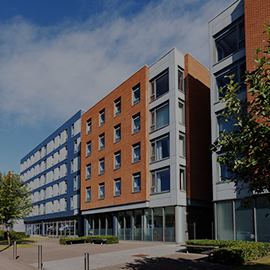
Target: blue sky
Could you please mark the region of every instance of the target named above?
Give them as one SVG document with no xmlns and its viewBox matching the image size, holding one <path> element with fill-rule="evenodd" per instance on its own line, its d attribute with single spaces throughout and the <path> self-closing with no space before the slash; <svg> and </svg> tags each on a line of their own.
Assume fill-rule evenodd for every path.
<svg viewBox="0 0 270 270">
<path fill-rule="evenodd" d="M 150 65 L 173 47 L 177 48 L 184 53 L 189 52 L 207 67 L 209 67 L 208 28 L 208 21 L 233 2 L 232 0 L 95 0 L 2 0 L 0 13 L 0 169 L 2 173 L 12 171 L 19 173 L 20 159 L 30 151 L 76 112 L 80 109 L 87 110 L 119 85 L 145 64 Z"/>
</svg>

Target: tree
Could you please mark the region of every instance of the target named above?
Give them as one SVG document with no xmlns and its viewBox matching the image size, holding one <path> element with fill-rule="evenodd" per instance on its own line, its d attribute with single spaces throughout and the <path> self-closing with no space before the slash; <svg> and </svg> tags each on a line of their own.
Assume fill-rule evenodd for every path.
<svg viewBox="0 0 270 270">
<path fill-rule="evenodd" d="M 270 192 L 270 24 L 265 24 L 267 30 L 263 32 L 268 34 L 266 50 L 263 53 L 259 47 L 255 52 L 255 57 L 256 67 L 252 72 L 246 71 L 246 77 L 245 81 L 250 96 L 250 100 L 240 100 L 237 96 L 240 85 L 233 81 L 234 75 L 229 76 L 230 81 L 225 88 L 225 96 L 219 101 L 226 104 L 224 111 L 218 116 L 223 118 L 226 122 L 233 121 L 233 130 L 225 130 L 220 132 L 218 137 L 210 148 L 212 152 L 216 152 L 220 154 L 217 160 L 220 164 L 226 165 L 229 175 L 227 179 L 233 181 L 238 192 L 242 190 L 244 185 L 248 185 L 250 192 L 260 193 L 266 191 Z M 270 203 L 270 195 L 268 195 L 268 203 Z"/>
<path fill-rule="evenodd" d="M 10 237 L 8 227 L 13 224 L 18 220 L 23 218 L 29 215 L 32 210 L 32 202 L 30 198 L 31 195 L 28 190 L 28 186 L 20 179 L 19 175 L 11 173 L 4 175 L 0 171 L 0 221 L 6 225 L 7 236 L 8 240 L 8 244 L 10 245 Z"/>
</svg>

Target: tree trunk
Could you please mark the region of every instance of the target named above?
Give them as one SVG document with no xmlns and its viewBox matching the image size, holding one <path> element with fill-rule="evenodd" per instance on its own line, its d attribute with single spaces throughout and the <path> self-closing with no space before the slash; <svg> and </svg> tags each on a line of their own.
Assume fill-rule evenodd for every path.
<svg viewBox="0 0 270 270">
<path fill-rule="evenodd" d="M 7 233 L 8 245 L 12 244 L 10 243 L 11 241 L 10 240 L 10 236 L 8 228 L 8 224 L 6 222 L 6 231 Z"/>
</svg>

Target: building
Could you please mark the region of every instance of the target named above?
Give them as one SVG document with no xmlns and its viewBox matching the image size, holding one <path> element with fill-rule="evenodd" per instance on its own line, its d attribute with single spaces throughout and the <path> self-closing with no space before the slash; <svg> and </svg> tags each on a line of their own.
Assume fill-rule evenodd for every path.
<svg viewBox="0 0 270 270">
<path fill-rule="evenodd" d="M 258 47 L 262 48 L 266 45 L 262 40 L 267 38 L 261 33 L 265 30 L 263 24 L 269 21 L 270 15 L 270 0 L 257 1 L 245 0 L 237 0 L 228 7 L 209 22 L 210 65 L 211 101 L 211 112 L 212 142 L 217 138 L 219 131 L 232 128 L 232 122 L 226 122 L 219 118 L 219 114 L 224 108 L 224 104 L 219 103 L 219 97 L 223 94 L 218 92 L 218 89 L 226 84 L 228 79 L 224 78 L 225 75 L 230 75 L 235 74 L 235 79 L 241 86 L 238 96 L 240 99 L 249 98 L 243 76 L 246 69 L 251 70 L 254 68 L 253 53 Z M 215 221 L 215 239 L 230 240 L 270 241 L 270 236 L 268 232 L 270 222 L 269 218 L 264 218 L 270 209 L 265 202 L 265 195 L 256 195 L 247 193 L 247 189 L 242 190 L 240 194 L 235 192 L 235 188 L 233 183 L 226 181 L 227 172 L 226 167 L 217 163 L 217 157 L 223 153 L 212 155 L 213 194 Z M 246 198 L 251 199 L 252 207 L 248 209 L 241 206 L 241 200 Z"/>
<path fill-rule="evenodd" d="M 210 133 L 210 112 L 209 71 L 189 54 L 184 55 L 174 48 L 149 67 L 145 66 L 129 78 L 112 92 L 82 115 L 81 146 L 81 213 L 84 219 L 84 235 L 117 235 L 123 240 L 161 241 L 168 242 L 182 242 L 189 238 L 211 237 L 212 206 L 211 173 L 211 158 L 209 147 L 211 142 Z"/>
<path fill-rule="evenodd" d="M 84 112 L 80 110 L 32 150 L 27 155 L 21 159 L 20 166 L 20 176 L 29 186 L 32 193 L 32 197 L 34 209 L 31 215 L 24 220 L 25 226 L 25 232 L 28 234 L 53 235 L 81 235 L 80 204 L 80 152 L 81 130 L 81 117 Z"/>
</svg>

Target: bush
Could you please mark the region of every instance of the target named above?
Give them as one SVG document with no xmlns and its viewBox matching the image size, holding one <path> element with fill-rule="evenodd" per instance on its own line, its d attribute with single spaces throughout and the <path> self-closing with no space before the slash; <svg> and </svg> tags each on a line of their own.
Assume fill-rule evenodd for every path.
<svg viewBox="0 0 270 270">
<path fill-rule="evenodd" d="M 213 262 L 225 264 L 236 265 L 240 265 L 246 262 L 251 260 L 255 260 L 265 256 L 269 254 L 270 250 L 270 244 L 268 243 L 255 242 L 239 241 L 227 240 L 229 241 L 213 240 L 204 239 L 200 240 L 190 240 L 186 242 L 187 245 L 191 245 L 214 246 L 218 246 L 221 248 L 213 250 Z M 205 250 L 202 248 L 188 248 L 188 251 L 193 252 L 199 252 Z"/>
<path fill-rule="evenodd" d="M 4 230 L 0 230 L 0 237 L 4 237 L 4 233 L 5 231 Z"/>
<path fill-rule="evenodd" d="M 24 238 L 29 238 L 30 236 L 31 235 L 26 235 L 25 232 L 19 232 L 13 231 L 9 231 L 10 239 L 12 240 L 16 240 Z M 8 240 L 7 239 L 7 233 L 8 232 L 4 231 L 4 239 Z"/>
<path fill-rule="evenodd" d="M 119 243 L 119 237 L 117 236 L 106 236 L 94 235 L 92 236 L 77 237 L 71 238 L 60 238 L 59 240 L 59 244 L 66 245 L 66 240 L 77 239 L 86 239 L 86 241 L 92 243 L 93 241 L 93 239 L 106 239 L 106 244 L 110 244 Z"/>
</svg>

